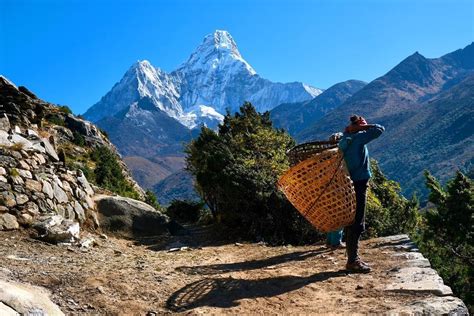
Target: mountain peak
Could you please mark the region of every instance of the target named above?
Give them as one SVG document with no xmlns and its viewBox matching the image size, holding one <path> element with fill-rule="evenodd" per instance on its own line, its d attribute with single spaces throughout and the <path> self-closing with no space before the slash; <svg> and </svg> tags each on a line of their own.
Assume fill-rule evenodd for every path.
<svg viewBox="0 0 474 316">
<path fill-rule="evenodd" d="M 233 71 L 242 69 L 252 75 L 256 74 L 255 70 L 245 61 L 239 51 L 236 43 L 228 31 L 222 30 L 216 30 L 215 32 L 206 36 L 203 41 L 184 64 L 179 67 L 179 69 L 195 70 L 209 72 L 207 71 L 228 70 L 233 69 Z"/>
</svg>

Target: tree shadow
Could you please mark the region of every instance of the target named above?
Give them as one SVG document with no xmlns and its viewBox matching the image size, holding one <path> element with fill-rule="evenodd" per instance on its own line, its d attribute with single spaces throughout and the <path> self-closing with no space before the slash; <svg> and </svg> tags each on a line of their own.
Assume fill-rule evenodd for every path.
<svg viewBox="0 0 474 316">
<path fill-rule="evenodd" d="M 238 271 L 242 271 L 259 269 L 291 261 L 303 261 L 309 258 L 328 252 L 333 251 L 330 249 L 322 248 L 317 250 L 303 251 L 293 252 L 259 260 L 252 260 L 240 262 L 217 264 L 198 266 L 181 266 L 176 268 L 177 271 L 183 272 L 189 274 L 194 274 L 209 275 L 229 272 Z"/>
<path fill-rule="evenodd" d="M 408 239 L 400 239 L 398 240 L 388 241 L 374 244 L 371 248 L 382 248 L 391 247 L 397 249 L 404 250 L 408 250 L 417 249 L 417 245 L 412 241 Z"/>
<path fill-rule="evenodd" d="M 185 286 L 171 295 L 166 303 L 167 308 L 175 312 L 181 312 L 198 307 L 204 306 L 226 308 L 239 305 L 238 300 L 247 298 L 272 297 L 301 288 L 309 284 L 347 275 L 343 269 L 339 271 L 320 272 L 307 277 L 291 276 L 285 276 L 253 280 L 226 278 L 207 278 L 192 283 Z"/>
</svg>

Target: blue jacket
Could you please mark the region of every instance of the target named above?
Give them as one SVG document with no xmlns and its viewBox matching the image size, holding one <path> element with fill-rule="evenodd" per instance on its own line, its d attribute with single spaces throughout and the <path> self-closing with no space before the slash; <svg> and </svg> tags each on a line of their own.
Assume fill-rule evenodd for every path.
<svg viewBox="0 0 474 316">
<path fill-rule="evenodd" d="M 348 168 L 352 181 L 366 180 L 371 177 L 369 153 L 366 144 L 381 135 L 385 129 L 382 125 L 375 124 L 375 126 L 370 128 L 365 131 L 361 131 L 356 133 L 344 133 L 339 143 L 339 148 L 344 152 L 344 159 Z"/>
</svg>

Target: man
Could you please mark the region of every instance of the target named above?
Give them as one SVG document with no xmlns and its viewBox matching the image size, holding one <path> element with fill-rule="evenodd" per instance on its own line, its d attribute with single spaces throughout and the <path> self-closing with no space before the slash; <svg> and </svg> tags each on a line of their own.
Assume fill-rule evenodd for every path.
<svg viewBox="0 0 474 316">
<path fill-rule="evenodd" d="M 365 229 L 365 219 L 366 197 L 369 180 L 371 176 L 369 155 L 366 144 L 380 136 L 385 130 L 383 126 L 375 124 L 368 124 L 362 116 L 354 115 L 350 117 L 350 125 L 346 127 L 342 138 L 339 143 L 339 148 L 344 152 L 344 159 L 348 168 L 354 187 L 356 195 L 356 209 L 355 220 L 352 225 L 347 227 L 346 244 L 347 255 L 348 257 L 346 268 L 349 272 L 357 272 L 366 273 L 371 271 L 369 265 L 360 259 L 358 252 L 360 236 Z"/>
</svg>

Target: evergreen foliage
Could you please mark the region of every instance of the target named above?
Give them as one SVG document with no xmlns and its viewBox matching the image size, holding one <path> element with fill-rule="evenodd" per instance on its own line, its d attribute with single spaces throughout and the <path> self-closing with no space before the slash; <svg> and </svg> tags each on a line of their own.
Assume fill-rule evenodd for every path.
<svg viewBox="0 0 474 316">
<path fill-rule="evenodd" d="M 410 233 L 414 232 L 420 220 L 419 209 L 419 204 L 415 195 L 409 200 L 402 196 L 400 192 L 400 185 L 395 181 L 390 180 L 384 175 L 376 161 L 372 159 L 371 164 L 372 177 L 370 180 L 370 185 L 368 193 L 366 215 L 366 224 L 367 232 L 366 237 L 388 236 L 389 235 L 404 233 Z"/>
<path fill-rule="evenodd" d="M 149 190 L 147 190 L 145 194 L 145 202 L 151 206 L 158 210 L 161 210 L 161 206 L 158 201 L 157 198 L 153 192 Z"/>
<path fill-rule="evenodd" d="M 217 221 L 230 229 L 241 238 L 262 239 L 274 243 L 289 242 L 297 244 L 315 240 L 319 235 L 298 213 L 280 192 L 275 188 L 279 176 L 290 166 L 285 152 L 295 144 L 293 139 L 284 131 L 273 128 L 268 112 L 263 114 L 258 113 L 250 103 L 246 102 L 235 115 L 227 113 L 217 133 L 203 126 L 200 135 L 187 146 L 187 168 L 195 177 L 197 190 L 210 209 Z"/>
<path fill-rule="evenodd" d="M 455 294 L 465 302 L 471 313 L 474 312 L 474 291 L 472 284 L 474 276 L 474 200 L 473 181 L 460 172 L 457 172 L 453 179 L 448 182 L 444 189 L 438 180 L 429 173 L 425 171 L 426 183 L 430 191 L 429 200 L 435 206 L 424 213 L 422 226 L 417 237 L 417 241 L 421 251 L 427 256 L 433 266 L 438 272 L 446 283 L 451 286 Z"/>
<path fill-rule="evenodd" d="M 94 149 L 91 154 L 92 160 L 96 162 L 96 167 L 94 171 L 95 181 L 98 185 L 120 195 L 136 199 L 140 198 L 138 194 L 131 184 L 127 181 L 122 173 L 122 170 L 117 157 L 110 149 L 105 146 L 101 146 Z"/>
<path fill-rule="evenodd" d="M 204 209 L 204 203 L 200 202 L 184 200 L 173 200 L 170 205 L 167 209 L 167 213 L 171 218 L 176 220 L 180 222 L 195 223 L 199 220 Z"/>
</svg>

